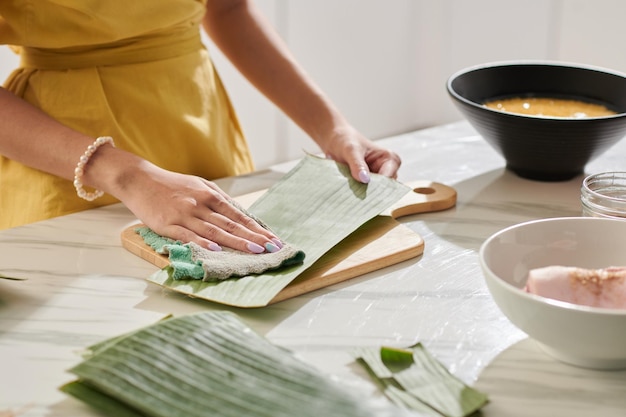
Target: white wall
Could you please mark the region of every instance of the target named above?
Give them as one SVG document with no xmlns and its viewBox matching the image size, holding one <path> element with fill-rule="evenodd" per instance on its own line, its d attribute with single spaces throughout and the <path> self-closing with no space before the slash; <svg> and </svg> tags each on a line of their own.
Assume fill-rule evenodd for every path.
<svg viewBox="0 0 626 417">
<path fill-rule="evenodd" d="M 623 50 L 626 28 L 622 21 L 626 13 L 626 3 L 622 0 L 436 0 L 256 0 L 259 6 L 278 30 L 307 71 L 363 133 L 374 139 L 433 125 L 461 119 L 445 92 L 445 82 L 452 73 L 464 67 L 490 61 L 522 59 L 546 59 L 585 63 L 626 72 L 626 54 Z M 302 150 L 313 151 L 318 150 L 305 135 L 241 78 L 212 45 L 207 41 L 242 121 L 258 168 L 302 156 Z M 18 60 L 5 48 L 0 48 L 0 78 L 4 78 Z"/>
<path fill-rule="evenodd" d="M 15 54 L 8 47 L 4 46 L 0 46 L 0 80 L 4 81 L 12 69 L 13 68 L 18 65 L 19 60 Z"/>
</svg>

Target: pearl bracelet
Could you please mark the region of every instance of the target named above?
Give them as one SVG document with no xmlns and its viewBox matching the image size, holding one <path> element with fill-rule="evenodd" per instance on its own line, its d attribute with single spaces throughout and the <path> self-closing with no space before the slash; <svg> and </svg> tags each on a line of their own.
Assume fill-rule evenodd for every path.
<svg viewBox="0 0 626 417">
<path fill-rule="evenodd" d="M 80 158 L 74 171 L 74 179 L 73 184 L 79 197 L 88 201 L 92 201 L 102 196 L 105 193 L 97 189 L 93 192 L 88 192 L 83 188 L 82 179 L 86 165 L 92 156 L 97 150 L 101 146 L 107 143 L 111 143 L 111 146 L 115 146 L 112 137 L 105 136 L 103 137 L 98 137 L 94 142 L 94 143 L 88 146 L 85 152 Z"/>
</svg>

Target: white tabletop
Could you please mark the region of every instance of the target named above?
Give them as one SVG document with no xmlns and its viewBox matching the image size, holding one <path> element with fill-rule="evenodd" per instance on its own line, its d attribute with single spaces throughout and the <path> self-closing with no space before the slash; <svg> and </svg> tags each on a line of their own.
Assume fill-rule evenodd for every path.
<svg viewBox="0 0 626 417">
<path fill-rule="evenodd" d="M 27 278 L 22 281 L 0 280 L 0 417 L 9 412 L 22 416 L 96 416 L 90 408 L 58 391 L 59 386 L 75 378 L 65 370 L 80 362 L 79 350 L 98 341 L 146 325 L 170 313 L 178 315 L 212 309 L 226 309 L 236 312 L 247 324 L 277 344 L 295 351 L 300 357 L 366 394 L 376 390 L 366 375 L 354 363 L 350 353 L 353 346 L 408 346 L 420 341 L 457 376 L 489 394 L 491 401 L 483 410 L 483 416 L 626 416 L 626 371 L 598 372 L 559 363 L 541 351 L 536 344 L 507 320 L 492 301 L 480 271 L 477 252 L 484 239 L 506 226 L 532 219 L 580 215 L 580 185 L 583 175 L 567 182 L 547 183 L 525 180 L 504 169 L 504 161 L 464 121 L 385 139 L 380 142 L 399 153 L 404 160 L 398 179 L 405 182 L 422 179 L 441 182 L 454 187 L 458 193 L 457 207 L 446 211 L 416 215 L 399 219 L 426 240 L 423 256 L 315 292 L 260 309 L 228 308 L 170 292 L 144 280 L 158 269 L 122 248 L 119 233 L 137 220 L 121 204 L 92 210 L 0 232 L 0 275 Z M 218 181 L 230 195 L 239 195 L 268 187 L 293 165 L 285 164 L 270 170 Z M 609 170 L 626 170 L 626 140 L 587 166 L 587 173 Z"/>
</svg>

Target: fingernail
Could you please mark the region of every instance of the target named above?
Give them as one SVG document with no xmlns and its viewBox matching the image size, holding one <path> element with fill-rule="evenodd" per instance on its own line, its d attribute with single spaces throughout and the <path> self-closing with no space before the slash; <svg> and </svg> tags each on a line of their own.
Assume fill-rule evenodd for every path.
<svg viewBox="0 0 626 417">
<path fill-rule="evenodd" d="M 252 242 L 251 242 L 247 244 L 247 249 L 253 253 L 261 253 L 265 251 L 265 249 L 264 247 Z"/>
<path fill-rule="evenodd" d="M 278 239 L 274 238 L 270 240 L 272 240 L 272 241 L 279 249 L 283 247 L 283 243 Z"/>
<path fill-rule="evenodd" d="M 361 169 L 358 175 L 361 182 L 366 184 L 370 182 L 370 176 L 367 170 L 363 169 Z"/>
<path fill-rule="evenodd" d="M 219 245 L 213 242 L 212 242 L 208 244 L 208 249 L 212 251 L 220 251 L 223 249 Z"/>
<path fill-rule="evenodd" d="M 281 249 L 276 245 L 272 243 L 268 242 L 265 245 L 265 249 L 269 252 L 271 253 L 276 252 Z"/>
</svg>

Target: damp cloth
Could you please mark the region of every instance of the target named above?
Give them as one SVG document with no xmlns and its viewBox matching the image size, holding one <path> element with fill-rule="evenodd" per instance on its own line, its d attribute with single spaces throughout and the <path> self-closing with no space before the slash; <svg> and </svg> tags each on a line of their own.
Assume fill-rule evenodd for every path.
<svg viewBox="0 0 626 417">
<path fill-rule="evenodd" d="M 252 254 L 224 247 L 221 251 L 210 251 L 193 242 L 185 243 L 164 237 L 156 233 L 146 226 L 136 228 L 137 233 L 142 237 L 143 241 L 159 254 L 167 254 L 170 264 L 166 269 L 170 277 L 175 280 L 192 279 L 212 282 L 258 274 L 288 266 L 295 265 L 302 263 L 305 257 L 305 253 L 287 243 L 278 251 L 271 253 Z M 253 216 L 234 202 L 231 202 L 239 209 L 254 219 L 264 228 L 268 228 L 261 220 Z"/>
</svg>

